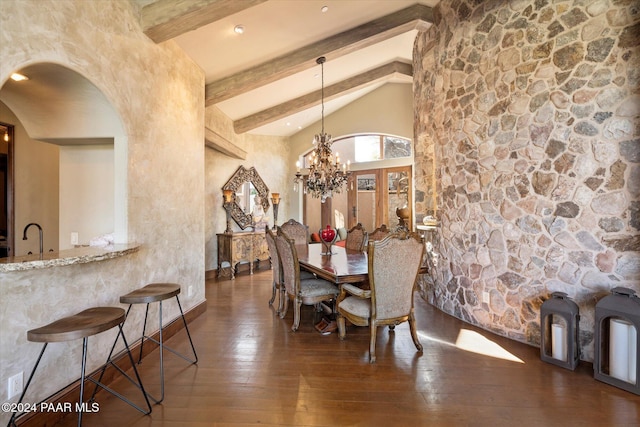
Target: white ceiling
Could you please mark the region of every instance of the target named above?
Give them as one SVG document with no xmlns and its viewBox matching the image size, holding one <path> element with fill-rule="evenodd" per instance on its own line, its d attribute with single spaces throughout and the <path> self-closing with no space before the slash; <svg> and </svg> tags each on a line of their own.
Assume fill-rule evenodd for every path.
<svg viewBox="0 0 640 427">
<path fill-rule="evenodd" d="M 178 36 L 173 39 L 204 71 L 207 84 L 301 49 L 308 45 L 418 3 L 433 7 L 439 0 L 269 0 Z M 319 65 L 242 94 L 215 104 L 223 112 L 234 121 L 322 88 Z M 324 69 L 325 87 L 394 61 L 412 63 L 413 42 L 418 31 L 414 29 L 390 39 L 333 59 L 328 54 Z M 255 134 L 289 136 L 319 120 L 322 108 L 318 105 L 249 131 Z M 325 116 L 388 82 L 411 83 L 411 77 L 396 74 L 380 81 L 373 81 L 366 87 L 340 96 L 329 101 L 325 99 Z M 245 32 L 240 35 L 234 32 L 235 25 L 243 25 Z M 329 7 L 327 12 L 321 12 L 323 6 Z M 148 5 L 150 0 L 139 0 Z"/>
<path fill-rule="evenodd" d="M 256 68 L 266 65 L 269 70 L 275 65 L 291 59 L 293 66 L 276 68 L 273 74 L 262 72 L 262 76 L 281 76 L 273 81 L 251 79 L 242 81 L 236 94 L 226 99 L 208 96 L 207 105 L 214 105 L 235 122 L 249 117 L 248 133 L 264 135 L 289 136 L 321 120 L 320 94 L 300 108 L 286 103 L 302 96 L 319 92 L 321 87 L 320 66 L 315 63 L 316 55 L 328 57 L 324 67 L 325 89 L 331 85 L 346 86 L 333 96 L 325 95 L 325 116 L 389 82 L 411 84 L 412 78 L 406 66 L 402 71 L 387 72 L 358 85 L 347 85 L 346 79 L 353 80 L 377 68 L 396 62 L 412 64 L 413 43 L 417 32 L 416 25 L 404 25 L 392 19 L 379 19 L 411 7 L 412 12 L 400 20 L 414 19 L 415 5 L 434 7 L 439 0 L 140 0 L 130 0 L 141 8 L 141 26 L 153 40 L 152 26 L 145 23 L 146 12 L 155 7 L 161 11 L 165 26 L 176 33 L 171 39 L 204 71 L 207 86 L 224 81 L 220 87 L 227 91 L 226 79 L 236 77 L 247 71 L 252 77 Z M 40 73 L 42 79 L 35 91 L 60 86 L 56 67 L 48 67 Z M 280 111 L 278 115 L 266 114 L 269 118 L 259 122 L 252 121 L 250 116 L 273 107 Z M 0 95 L 8 99 L 12 90 L 19 96 L 20 86 L 7 81 Z M 354 43 L 359 37 L 357 26 L 366 27 L 375 34 Z M 244 26 L 244 34 L 236 34 L 232 29 L 239 24 Z M 252 82 L 261 82 L 255 87 L 247 87 Z M 380 33 L 381 26 L 387 28 L 387 32 Z M 426 21 L 420 17 L 422 30 Z M 321 11 L 323 6 L 329 7 L 325 13 Z"/>
</svg>

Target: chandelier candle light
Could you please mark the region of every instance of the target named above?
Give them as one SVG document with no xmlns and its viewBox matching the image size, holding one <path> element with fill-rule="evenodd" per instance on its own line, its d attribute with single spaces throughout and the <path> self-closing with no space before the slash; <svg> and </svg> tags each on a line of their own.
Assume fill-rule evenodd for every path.
<svg viewBox="0 0 640 427">
<path fill-rule="evenodd" d="M 326 60 L 325 57 L 320 57 L 315 61 L 321 65 L 322 84 L 321 99 L 322 110 L 321 133 L 315 135 L 313 143 L 316 147 L 307 160 L 309 172 L 307 177 L 303 176 L 300 170 L 301 166 L 299 161 L 295 163 L 297 171 L 294 180 L 296 184 L 295 189 L 297 191 L 298 185 L 301 181 L 305 193 L 308 192 L 315 198 L 320 198 L 323 204 L 327 198 L 332 196 L 334 192 L 338 194 L 347 182 L 350 172 L 350 161 L 341 165 L 339 156 L 337 152 L 333 155 L 331 148 L 332 142 L 331 135 L 325 133 L 324 126 L 324 70 L 323 65 Z"/>
</svg>

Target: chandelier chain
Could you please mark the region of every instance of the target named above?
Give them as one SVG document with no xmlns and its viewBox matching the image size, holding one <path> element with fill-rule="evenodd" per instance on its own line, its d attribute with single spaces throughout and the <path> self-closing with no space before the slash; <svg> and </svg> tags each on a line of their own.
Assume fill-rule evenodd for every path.
<svg viewBox="0 0 640 427">
<path fill-rule="evenodd" d="M 324 67 L 325 57 L 319 57 L 315 62 L 321 66 L 321 134 L 315 135 L 314 142 L 315 148 L 310 156 L 307 160 L 309 173 L 305 178 L 300 171 L 299 161 L 297 164 L 298 170 L 294 179 L 296 191 L 299 183 L 302 183 L 305 193 L 309 192 L 313 197 L 320 198 L 323 204 L 327 198 L 332 197 L 333 193 L 339 193 L 347 182 L 350 175 L 348 168 L 350 162 L 341 165 L 338 153 L 334 156 L 331 149 L 332 142 L 331 135 L 326 134 L 324 128 Z"/>
</svg>

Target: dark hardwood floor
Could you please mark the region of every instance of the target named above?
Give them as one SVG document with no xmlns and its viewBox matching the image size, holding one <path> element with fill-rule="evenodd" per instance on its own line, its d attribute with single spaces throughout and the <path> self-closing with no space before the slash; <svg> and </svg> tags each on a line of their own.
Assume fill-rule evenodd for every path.
<svg viewBox="0 0 640 427">
<path fill-rule="evenodd" d="M 104 391 L 98 393 L 99 412 L 84 415 L 84 426 L 241 426 L 246 425 L 299 426 L 640 426 L 640 397 L 593 379 L 592 365 L 585 363 L 571 371 L 540 361 L 539 349 L 514 342 L 468 325 L 433 308 L 420 299 L 416 298 L 416 315 L 424 352 L 416 353 L 406 322 L 393 332 L 381 327 L 378 333 L 376 364 L 368 364 L 368 328 L 349 327 L 345 341 L 340 341 L 336 333 L 322 337 L 313 327 L 315 313 L 312 307 L 303 306 L 299 332 L 291 333 L 292 309 L 283 320 L 274 315 L 274 309 L 267 304 L 271 291 L 271 270 L 258 270 L 252 277 L 243 271 L 236 279 L 209 280 L 206 284 L 207 311 L 189 325 L 199 355 L 199 364 L 191 365 L 170 353 L 165 353 L 166 395 L 164 403 L 153 405 L 153 413 L 146 417 Z M 152 394 L 159 391 L 157 350 L 156 350 L 139 365 L 144 384 Z M 187 336 L 181 331 L 166 343 L 188 353 Z M 136 396 L 137 391 L 124 380 L 116 380 L 114 387 L 128 396 Z M 73 427 L 78 421 L 74 414 L 57 425 Z"/>
</svg>

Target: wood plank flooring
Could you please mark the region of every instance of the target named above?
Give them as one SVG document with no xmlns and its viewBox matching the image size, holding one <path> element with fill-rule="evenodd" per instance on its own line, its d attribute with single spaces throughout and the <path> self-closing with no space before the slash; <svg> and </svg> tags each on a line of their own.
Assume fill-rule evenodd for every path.
<svg viewBox="0 0 640 427">
<path fill-rule="evenodd" d="M 583 363 L 573 372 L 541 361 L 538 348 L 514 342 L 466 324 L 433 308 L 417 297 L 416 315 L 424 353 L 416 352 L 406 323 L 398 326 L 394 332 L 380 327 L 378 334 L 376 364 L 368 364 L 368 328 L 349 327 L 345 341 L 340 341 L 336 333 L 324 337 L 313 329 L 315 313 L 312 307 L 303 306 L 299 332 L 291 332 L 292 310 L 281 320 L 267 303 L 271 293 L 271 270 L 259 270 L 252 276 L 242 273 L 235 279 L 208 280 L 206 284 L 207 311 L 189 325 L 198 352 L 199 364 L 191 365 L 170 353 L 165 353 L 166 395 L 164 402 L 154 405 L 152 414 L 145 416 L 104 391 L 98 393 L 99 412 L 84 414 L 84 426 L 156 427 L 166 426 L 407 426 L 640 426 L 640 397 L 593 379 L 592 364 Z M 145 386 L 153 395 L 158 393 L 158 354 L 156 350 L 143 360 L 140 369 Z M 180 351 L 188 352 L 188 340 L 182 330 L 166 343 Z M 123 380 L 117 380 L 113 388 L 135 399 L 139 392 Z M 70 414 L 58 426 L 76 426 L 76 414 Z M 494 350 L 501 358 L 459 348 L 481 351 Z"/>
</svg>

